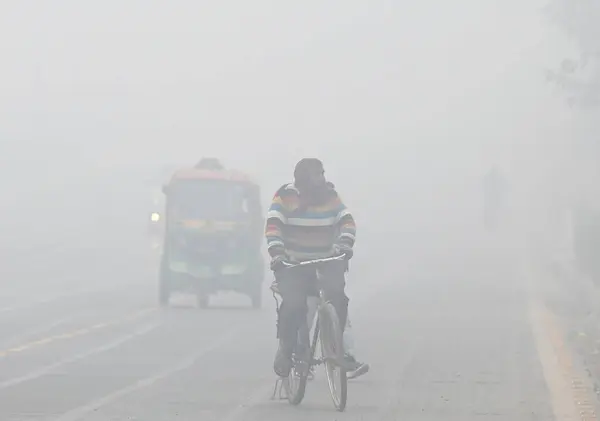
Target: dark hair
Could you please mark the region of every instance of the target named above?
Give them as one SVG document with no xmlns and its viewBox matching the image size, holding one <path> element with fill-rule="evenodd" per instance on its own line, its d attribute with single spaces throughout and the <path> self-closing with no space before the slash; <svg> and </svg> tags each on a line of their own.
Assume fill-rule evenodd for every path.
<svg viewBox="0 0 600 421">
<path fill-rule="evenodd" d="M 294 178 L 298 180 L 302 180 L 306 178 L 310 170 L 317 168 L 323 169 L 323 163 L 319 159 L 315 158 L 303 158 L 296 164 L 294 172 Z"/>
</svg>

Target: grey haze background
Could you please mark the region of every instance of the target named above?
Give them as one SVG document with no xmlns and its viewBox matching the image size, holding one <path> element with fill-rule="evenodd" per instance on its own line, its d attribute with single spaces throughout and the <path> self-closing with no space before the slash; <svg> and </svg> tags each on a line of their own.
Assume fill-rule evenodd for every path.
<svg viewBox="0 0 600 421">
<path fill-rule="evenodd" d="M 481 176 L 495 163 L 511 178 L 514 202 L 531 211 L 533 202 L 545 205 L 553 184 L 546 181 L 561 174 L 572 115 L 549 89 L 543 76 L 544 67 L 555 63 L 568 49 L 563 36 L 540 20 L 541 1 L 375 1 L 279 2 L 115 1 L 89 2 L 60 0 L 1 3 L 0 11 L 0 154 L 2 177 L 1 220 L 5 253 L 4 271 L 19 274 L 32 269 L 30 254 L 19 267 L 11 251 L 62 243 L 80 264 L 84 256 L 99 269 L 107 265 L 94 257 L 94 250 L 124 247 L 131 256 L 142 243 L 148 191 L 147 177 L 166 163 L 190 164 L 202 156 L 219 156 L 227 166 L 248 170 L 263 183 L 266 203 L 275 188 L 290 179 L 294 162 L 306 155 L 322 157 L 330 177 L 356 214 L 362 235 L 381 237 L 390 228 L 405 237 L 405 247 L 420 247 L 411 241 L 418 237 L 429 253 L 460 241 L 468 242 L 481 218 Z"/>
</svg>

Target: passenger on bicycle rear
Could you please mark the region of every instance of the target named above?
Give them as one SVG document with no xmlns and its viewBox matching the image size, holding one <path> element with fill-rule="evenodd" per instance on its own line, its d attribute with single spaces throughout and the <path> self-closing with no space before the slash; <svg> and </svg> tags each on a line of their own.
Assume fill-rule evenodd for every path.
<svg viewBox="0 0 600 421">
<path fill-rule="evenodd" d="M 278 312 L 277 333 L 279 344 L 274 363 L 274 372 L 283 378 L 288 375 L 292 365 L 291 357 L 297 342 L 299 328 L 307 316 L 307 295 L 316 293 L 316 267 L 300 267 L 286 270 L 282 262 L 297 262 L 345 254 L 347 260 L 352 257 L 356 228 L 352 215 L 338 195 L 332 184 L 326 181 L 323 166 L 320 160 L 313 158 L 304 158 L 297 163 L 294 173 L 294 182 L 281 187 L 275 194 L 268 212 L 265 232 L 269 253 L 272 259 L 271 268 L 275 274 L 277 289 L 282 298 L 282 303 Z M 348 267 L 347 261 L 332 262 L 320 268 L 324 290 L 337 311 L 342 329 L 346 326 L 348 307 L 348 299 L 345 293 L 345 273 Z"/>
</svg>

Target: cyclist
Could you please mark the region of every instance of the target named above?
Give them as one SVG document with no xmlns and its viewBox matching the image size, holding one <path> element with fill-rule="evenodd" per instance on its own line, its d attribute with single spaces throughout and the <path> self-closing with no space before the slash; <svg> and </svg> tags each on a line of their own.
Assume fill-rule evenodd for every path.
<svg viewBox="0 0 600 421">
<path fill-rule="evenodd" d="M 291 355 L 296 344 L 300 326 L 307 321 L 307 296 L 316 294 L 316 268 L 308 267 L 285 270 L 283 262 L 295 262 L 344 254 L 347 260 L 352 259 L 356 228 L 353 217 L 338 195 L 332 184 L 325 180 L 323 163 L 315 158 L 304 158 L 297 163 L 294 172 L 294 182 L 280 187 L 274 196 L 267 217 L 265 233 L 269 253 L 271 257 L 271 267 L 275 275 L 277 292 L 282 296 L 282 303 L 278 311 L 277 332 L 279 344 L 274 363 L 274 371 L 278 376 L 287 377 L 292 366 Z M 347 322 L 348 298 L 345 293 L 345 273 L 348 266 L 346 261 L 331 263 L 321 268 L 325 290 L 336 310 L 343 330 Z"/>
</svg>

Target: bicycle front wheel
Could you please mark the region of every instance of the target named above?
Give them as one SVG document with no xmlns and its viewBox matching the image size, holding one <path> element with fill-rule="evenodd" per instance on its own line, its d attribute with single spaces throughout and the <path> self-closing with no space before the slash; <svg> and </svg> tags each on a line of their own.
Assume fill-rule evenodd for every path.
<svg viewBox="0 0 600 421">
<path fill-rule="evenodd" d="M 289 403 L 293 405 L 299 405 L 302 401 L 305 395 L 309 366 L 307 362 L 295 362 L 293 367 L 285 381 L 284 385 Z"/>
<path fill-rule="evenodd" d="M 308 334 L 306 325 L 302 325 L 298 333 L 298 340 L 296 348 L 292 358 L 293 363 L 293 367 L 290 371 L 285 383 L 286 391 L 289 403 L 293 405 L 297 405 L 301 403 L 305 395 L 306 384 L 310 367 L 310 358 L 307 359 L 306 355 L 302 355 L 304 350 L 308 345 Z"/>
<path fill-rule="evenodd" d="M 347 373 L 342 365 L 344 357 L 343 339 L 341 326 L 335 309 L 331 303 L 326 303 L 321 308 L 319 312 L 319 319 L 321 351 L 324 362 L 329 389 L 334 405 L 339 412 L 344 411 L 347 401 Z"/>
</svg>

